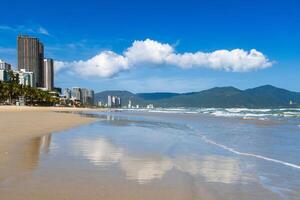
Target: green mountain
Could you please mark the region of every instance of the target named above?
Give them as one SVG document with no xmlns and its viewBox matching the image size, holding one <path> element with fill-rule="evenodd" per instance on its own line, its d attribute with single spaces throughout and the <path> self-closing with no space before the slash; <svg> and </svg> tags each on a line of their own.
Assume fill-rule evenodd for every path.
<svg viewBox="0 0 300 200">
<path fill-rule="evenodd" d="M 179 93 L 170 93 L 166 92 L 166 93 L 161 92 L 158 92 L 154 93 L 137 93 L 137 96 L 145 100 L 157 100 L 166 99 L 180 95 Z"/>
<path fill-rule="evenodd" d="M 300 107 L 300 92 L 294 92 L 279 88 L 270 85 L 266 85 L 250 89 L 242 90 L 232 87 L 217 87 L 199 92 L 185 93 L 180 94 L 178 93 L 140 93 L 136 94 L 126 91 L 106 91 L 95 94 L 95 101 L 101 100 L 101 101 L 107 103 L 107 95 L 113 95 L 121 97 L 123 105 L 127 105 L 129 100 L 131 100 L 133 105 L 140 104 L 138 105 L 144 106 L 150 103 L 157 107 L 236 107 L 259 108 L 269 108 L 292 107 Z"/>
</svg>

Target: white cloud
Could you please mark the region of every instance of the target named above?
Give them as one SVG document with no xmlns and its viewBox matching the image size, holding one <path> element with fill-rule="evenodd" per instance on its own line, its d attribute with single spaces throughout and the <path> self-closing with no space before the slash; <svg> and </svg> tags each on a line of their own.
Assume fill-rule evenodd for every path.
<svg viewBox="0 0 300 200">
<path fill-rule="evenodd" d="M 167 57 L 173 54 L 174 50 L 169 44 L 163 44 L 153 40 L 147 39 L 143 41 L 134 41 L 131 47 L 128 48 L 124 53 L 125 57 L 128 58 L 129 63 L 132 65 L 142 63 L 161 64 L 165 63 Z"/>
<path fill-rule="evenodd" d="M 86 61 L 81 61 L 73 62 L 73 64 L 75 71 L 82 75 L 93 76 L 93 75 L 101 77 L 110 77 L 122 71 L 129 69 L 128 61 L 126 57 L 117 54 L 111 51 L 105 51 Z"/>
<path fill-rule="evenodd" d="M 44 29 L 46 28 L 41 27 L 40 26 L 37 30 L 38 33 L 46 35 L 50 35 L 48 31 L 49 30 Z"/>
<path fill-rule="evenodd" d="M 61 70 L 66 67 L 67 67 L 66 63 L 61 61 L 54 61 L 54 69 L 55 73 Z"/>
<path fill-rule="evenodd" d="M 210 68 L 216 70 L 222 70 L 236 72 L 244 72 L 267 68 L 272 66 L 273 63 L 262 53 L 254 49 L 247 51 L 242 49 L 226 50 L 218 50 L 208 53 L 199 51 L 194 53 L 187 52 L 183 53 L 176 53 L 175 48 L 171 45 L 158 42 L 150 39 L 147 39 L 142 41 L 134 41 L 131 47 L 125 50 L 122 54 L 118 54 L 111 51 L 104 51 L 89 60 L 83 61 L 65 62 L 64 65 L 68 66 L 81 75 L 86 76 L 111 77 L 123 71 L 128 70 L 143 65 L 170 65 L 179 67 L 184 69 L 195 68 Z"/>
<path fill-rule="evenodd" d="M 49 32 L 45 28 L 41 26 L 33 25 L 28 26 L 22 25 L 14 26 L 0 25 L 0 31 L 13 32 L 20 34 L 25 33 L 40 34 L 50 36 Z"/>
<path fill-rule="evenodd" d="M 270 67 L 272 64 L 262 53 L 257 51 L 258 50 L 253 49 L 248 52 L 242 49 L 235 49 L 230 51 L 228 50 L 218 50 L 211 53 L 196 52 L 196 53 L 172 54 L 167 58 L 167 62 L 174 65 L 177 65 L 183 68 L 202 67 L 206 67 L 214 69 L 224 70 L 226 71 L 243 72 Z"/>
</svg>

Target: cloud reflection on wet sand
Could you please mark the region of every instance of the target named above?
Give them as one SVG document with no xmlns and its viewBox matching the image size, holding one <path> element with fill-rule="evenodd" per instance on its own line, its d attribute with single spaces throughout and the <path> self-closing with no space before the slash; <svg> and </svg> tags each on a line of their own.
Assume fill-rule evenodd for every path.
<svg viewBox="0 0 300 200">
<path fill-rule="evenodd" d="M 113 164 L 119 164 L 120 168 L 125 172 L 127 179 L 136 181 L 141 184 L 150 182 L 155 179 L 160 179 L 168 172 L 173 169 L 186 173 L 192 176 L 202 176 L 207 182 L 226 183 L 234 183 L 238 182 L 249 181 L 247 176 L 242 175 L 238 160 L 230 157 L 211 155 L 200 156 L 194 155 L 177 155 L 171 157 L 167 155 L 132 155 L 125 149 L 115 145 L 105 138 L 91 139 L 81 138 L 77 138 L 73 144 L 74 150 L 81 155 L 91 163 L 97 166 L 106 167 Z"/>
</svg>

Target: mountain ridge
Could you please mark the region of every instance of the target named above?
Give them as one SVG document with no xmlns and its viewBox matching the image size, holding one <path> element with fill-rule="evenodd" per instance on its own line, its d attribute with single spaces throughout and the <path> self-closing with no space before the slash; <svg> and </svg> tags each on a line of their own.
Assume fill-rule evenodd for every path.
<svg viewBox="0 0 300 200">
<path fill-rule="evenodd" d="M 157 107 L 218 107 L 222 108 L 233 107 L 262 108 L 271 108 L 294 107 L 300 107 L 300 92 L 295 92 L 269 85 L 265 85 L 257 87 L 241 90 L 232 86 L 220 87 L 216 87 L 209 89 L 196 92 L 179 93 L 165 92 L 141 93 L 134 93 L 124 90 L 113 90 L 103 91 L 95 94 L 95 102 L 101 101 L 106 104 L 107 100 L 107 96 L 110 95 L 120 96 L 122 100 L 122 105 L 127 105 L 129 100 L 131 100 L 133 105 L 145 106 L 148 104 L 153 104 Z"/>
</svg>

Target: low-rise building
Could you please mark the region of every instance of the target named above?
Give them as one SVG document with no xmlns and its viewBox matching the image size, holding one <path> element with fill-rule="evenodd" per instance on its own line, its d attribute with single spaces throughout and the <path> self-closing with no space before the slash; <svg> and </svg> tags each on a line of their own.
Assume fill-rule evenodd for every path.
<svg viewBox="0 0 300 200">
<path fill-rule="evenodd" d="M 0 69 L 0 81 L 8 81 L 9 79 L 8 71 L 6 70 L 4 70 Z"/>
<path fill-rule="evenodd" d="M 16 72 L 19 76 L 19 84 L 26 86 L 33 87 L 35 87 L 35 77 L 33 72 L 26 71 L 25 69 L 21 69 L 21 70 Z"/>
</svg>

